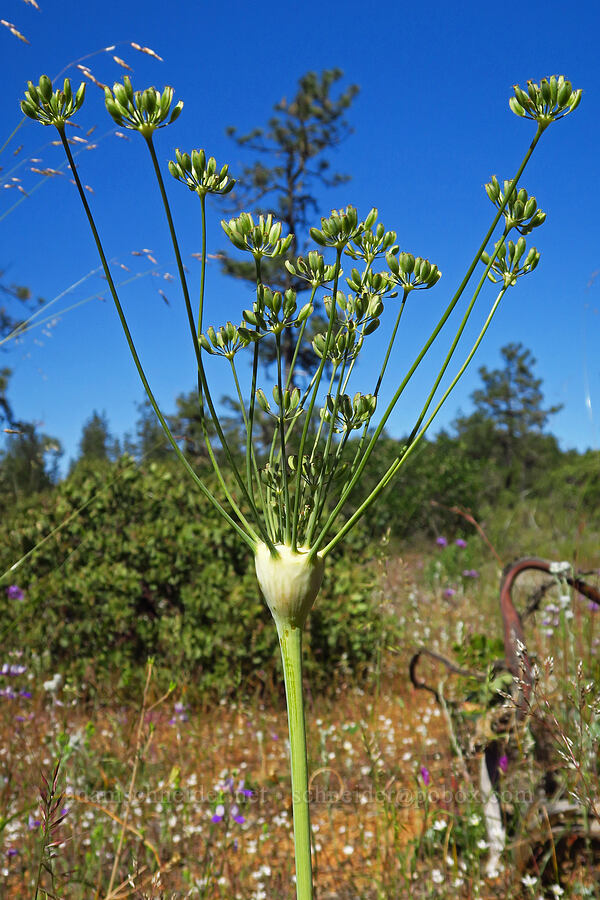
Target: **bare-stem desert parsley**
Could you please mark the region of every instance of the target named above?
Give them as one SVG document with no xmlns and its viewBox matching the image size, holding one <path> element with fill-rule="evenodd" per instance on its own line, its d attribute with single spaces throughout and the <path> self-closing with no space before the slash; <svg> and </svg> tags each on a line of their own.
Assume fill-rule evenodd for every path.
<svg viewBox="0 0 600 900">
<path fill-rule="evenodd" d="M 44 75 L 37 86 L 30 82 L 21 108 L 28 117 L 57 127 L 130 351 L 151 404 L 175 453 L 199 490 L 253 552 L 257 579 L 277 627 L 282 655 L 290 734 L 297 898 L 307 900 L 313 896 L 302 664 L 302 629 L 320 590 L 327 558 L 405 465 L 475 354 L 506 292 L 537 267 L 541 254 L 526 241 L 546 218 L 519 179 L 547 126 L 576 109 L 582 97 L 563 76 L 528 83 L 526 91 L 516 86 L 509 105 L 518 116 L 533 120 L 537 130 L 513 178 L 501 182 L 495 175 L 485 187 L 495 215 L 460 284 L 441 309 L 432 303 L 431 333 L 401 377 L 393 361 L 406 306 L 439 283 L 442 272 L 432 261 L 397 243 L 397 233 L 379 222 L 376 208 L 362 218 L 353 206 L 334 210 L 309 232 L 316 246 L 301 258 L 288 258 L 293 239 L 272 216 L 246 212 L 221 224 L 235 249 L 250 256 L 256 275 L 255 297 L 235 322 L 204 322 L 219 312 L 217 303 L 205 310 L 206 236 L 206 196 L 227 194 L 235 185 L 226 165 L 219 166 L 204 150 L 178 151 L 168 167 L 171 176 L 199 198 L 202 248 L 199 298 L 194 310 L 164 179 L 154 146 L 155 133 L 176 120 L 182 109 L 171 88 L 134 91 L 129 78 L 105 92 L 106 109 L 119 127 L 139 132 L 148 151 L 150 167 L 156 179 L 177 264 L 195 362 L 198 385 L 198 407 L 207 452 L 218 483 L 218 493 L 210 489 L 186 458 L 158 405 L 138 356 L 94 219 L 65 132 L 65 123 L 84 102 L 83 84 L 74 96 L 68 81 L 57 91 Z M 359 491 L 366 470 L 377 466 L 377 444 L 407 387 L 469 287 L 469 293 L 440 366 L 396 456 L 366 496 Z M 240 442 L 226 436 L 213 399 L 205 368 L 207 354 L 226 368 L 243 417 L 243 463 L 239 463 Z M 476 338 L 448 383 L 442 386 L 477 301 L 491 281 L 497 292 Z M 386 341 L 375 379 L 366 388 L 357 386 L 359 356 L 370 351 L 371 337 L 385 319 Z M 295 290 L 278 291 L 267 283 L 272 259 L 284 262 L 289 274 L 311 286 L 308 302 L 300 304 Z M 321 329 L 307 327 L 321 299 L 327 316 Z M 273 360 L 275 375 L 268 385 L 259 376 Z M 384 376 L 393 383 L 381 402 Z M 299 368 L 312 352 L 313 369 Z"/>
</svg>

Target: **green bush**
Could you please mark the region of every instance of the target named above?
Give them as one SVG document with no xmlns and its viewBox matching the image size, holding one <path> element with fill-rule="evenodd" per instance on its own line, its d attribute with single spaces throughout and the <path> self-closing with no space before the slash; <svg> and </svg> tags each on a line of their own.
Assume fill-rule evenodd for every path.
<svg viewBox="0 0 600 900">
<path fill-rule="evenodd" d="M 228 691 L 280 679 L 276 632 L 257 586 L 251 554 L 181 472 L 168 464 L 153 463 L 143 471 L 126 456 L 117 463 L 97 462 L 80 466 L 56 488 L 13 512 L 1 555 L 5 569 L 88 501 L 88 505 L 38 550 L 13 578 L 26 593 L 23 601 L 11 599 L 3 588 L 0 598 L 2 622 L 15 624 L 4 637 L 5 649 L 26 649 L 41 658 L 40 669 L 47 671 L 61 670 L 86 681 L 117 676 L 121 686 L 133 680 L 137 686 L 144 662 L 151 654 L 165 677 L 192 681 L 202 690 Z M 373 549 L 359 533 L 343 555 L 332 561 L 307 636 L 307 673 L 315 684 L 330 685 L 337 670 L 364 672 L 375 658 L 386 627 L 373 600 Z"/>
</svg>

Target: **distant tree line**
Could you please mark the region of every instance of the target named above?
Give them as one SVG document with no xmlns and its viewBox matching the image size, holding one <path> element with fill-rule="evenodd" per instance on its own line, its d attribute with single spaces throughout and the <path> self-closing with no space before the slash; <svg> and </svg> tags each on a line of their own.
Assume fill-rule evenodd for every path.
<svg viewBox="0 0 600 900">
<path fill-rule="evenodd" d="M 380 533 L 387 529 L 400 538 L 429 528 L 431 503 L 479 510 L 493 504 L 508 505 L 525 494 L 535 496 L 565 493 L 568 501 L 600 505 L 600 452 L 562 451 L 555 436 L 546 430 L 549 420 L 561 407 L 545 405 L 541 379 L 534 374 L 535 358 L 522 344 L 511 343 L 501 349 L 502 364 L 493 370 L 483 365 L 479 370 L 481 385 L 472 393 L 473 413 L 458 416 L 450 429 L 424 440 L 372 514 L 372 523 Z M 115 463 L 126 453 L 143 469 L 153 462 L 175 463 L 174 455 L 148 402 L 140 404 L 134 434 L 120 439 L 111 434 L 107 413 L 94 411 L 82 428 L 77 458 L 71 462 L 68 476 Z M 60 444 L 27 424 L 11 436 L 7 447 L 0 455 L 0 505 L 7 508 L 17 500 L 50 490 L 59 482 L 57 466 Z M 209 469 L 197 394 L 193 391 L 176 399 L 176 411 L 167 419 L 193 465 L 200 471 Z M 377 450 L 377 470 L 367 470 L 346 511 L 350 511 L 373 486 L 398 453 L 403 438 L 386 437 Z M 236 402 L 225 399 L 224 431 L 234 452 L 243 448 L 242 421 Z M 258 438 L 264 429 L 263 446 L 268 447 L 270 419 L 258 422 Z M 346 452 L 354 453 L 351 441 Z"/>
</svg>

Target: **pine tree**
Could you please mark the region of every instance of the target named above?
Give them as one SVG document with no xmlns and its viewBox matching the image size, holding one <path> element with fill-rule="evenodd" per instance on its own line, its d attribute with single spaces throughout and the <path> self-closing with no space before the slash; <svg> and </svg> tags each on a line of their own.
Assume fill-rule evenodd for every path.
<svg viewBox="0 0 600 900">
<path fill-rule="evenodd" d="M 91 462 L 106 461 L 119 455 L 118 446 L 110 434 L 107 417 L 105 413 L 100 414 L 96 410 L 83 426 L 81 438 L 79 444 L 79 461 L 86 461 Z"/>
<path fill-rule="evenodd" d="M 289 102 L 285 97 L 274 106 L 274 114 L 264 128 L 257 128 L 244 135 L 238 135 L 235 128 L 229 128 L 228 133 L 240 147 L 254 152 L 258 157 L 239 174 L 234 194 L 236 206 L 230 212 L 249 211 L 266 214 L 270 213 L 283 224 L 283 234 L 294 234 L 288 254 L 275 260 L 262 261 L 263 280 L 273 288 L 282 291 L 292 288 L 299 294 L 311 286 L 292 276 L 285 267 L 285 261 L 302 254 L 307 244 L 309 226 L 319 223 L 312 220 L 319 210 L 316 194 L 319 189 L 335 187 L 348 181 L 350 176 L 332 172 L 327 152 L 339 145 L 352 131 L 344 115 L 358 92 L 358 85 L 351 85 L 335 98 L 331 93 L 344 74 L 339 68 L 319 73 L 309 72 L 300 78 L 296 95 Z M 240 260 L 223 252 L 222 263 L 225 273 L 256 284 L 256 271 L 254 263 Z M 291 336 L 286 333 L 283 354 L 286 370 L 291 363 L 293 348 Z M 320 330 L 322 326 L 313 320 L 313 328 Z M 297 370 L 304 369 L 301 358 Z"/>
<path fill-rule="evenodd" d="M 556 440 L 542 432 L 549 418 L 561 409 L 561 404 L 543 408 L 542 379 L 536 377 L 533 371 L 536 361 L 531 352 L 520 343 L 510 343 L 501 349 L 503 367 L 491 370 L 483 365 L 478 371 L 484 385 L 471 395 L 476 410 L 472 415 L 458 419 L 455 423 L 458 435 L 474 455 L 488 460 L 491 468 L 502 468 L 504 488 L 526 487 L 528 472 L 537 465 L 545 454 L 558 452 Z"/>
<path fill-rule="evenodd" d="M 6 449 L 0 452 L 0 495 L 4 504 L 47 489 L 55 483 L 58 477 L 58 460 L 63 451 L 60 444 L 57 440 L 39 432 L 35 425 L 30 423 L 19 423 L 19 430 L 12 433 L 7 440 Z"/>
</svg>

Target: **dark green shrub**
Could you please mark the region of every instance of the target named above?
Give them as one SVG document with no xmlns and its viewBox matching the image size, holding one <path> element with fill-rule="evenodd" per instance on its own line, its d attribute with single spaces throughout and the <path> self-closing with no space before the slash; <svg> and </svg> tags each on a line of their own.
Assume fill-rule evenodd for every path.
<svg viewBox="0 0 600 900">
<path fill-rule="evenodd" d="M 42 658 L 42 668 L 67 671 L 77 678 L 94 679 L 117 676 L 122 685 L 133 678 L 137 684 L 146 659 L 151 654 L 166 677 L 193 681 L 200 688 L 224 692 L 263 680 L 280 679 L 276 631 L 257 587 L 251 554 L 176 467 L 152 462 L 144 471 L 125 456 L 119 463 L 101 462 L 78 467 L 59 487 L 13 513 L 1 554 L 5 569 L 84 504 L 89 504 L 26 562 L 13 579 L 25 592 L 25 600 L 15 602 L 3 589 L 0 598 L 1 621 L 19 620 L 3 641 L 7 649 L 25 647 Z M 315 684 L 329 685 L 337 669 L 364 672 L 375 656 L 385 626 L 372 600 L 374 550 L 359 534 L 344 557 L 337 557 L 328 567 L 328 575 L 307 635 L 307 672 Z"/>
</svg>

